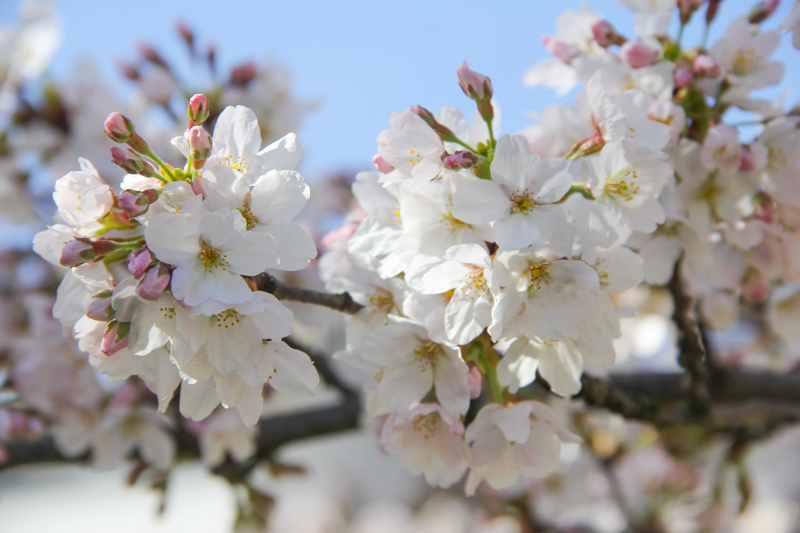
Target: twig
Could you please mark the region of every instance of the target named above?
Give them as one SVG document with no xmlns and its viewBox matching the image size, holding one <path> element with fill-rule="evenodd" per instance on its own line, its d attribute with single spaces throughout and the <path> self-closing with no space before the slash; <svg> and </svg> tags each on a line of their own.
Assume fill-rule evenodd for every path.
<svg viewBox="0 0 800 533">
<path fill-rule="evenodd" d="M 255 289 L 273 294 L 277 299 L 303 302 L 322 306 L 353 315 L 364 307 L 354 301 L 348 293 L 332 294 L 296 287 L 283 282 L 266 272 L 248 278 Z"/>
<path fill-rule="evenodd" d="M 674 304 L 673 320 L 678 330 L 678 343 L 679 351 L 678 364 L 687 371 L 689 378 L 690 409 L 697 415 L 703 415 L 708 412 L 710 405 L 707 385 L 708 369 L 706 365 L 706 352 L 698 330 L 697 324 L 692 315 L 694 300 L 692 296 L 687 290 L 681 272 L 683 257 L 676 263 L 673 276 L 668 285 Z"/>
<path fill-rule="evenodd" d="M 612 383 L 589 375 L 585 373 L 581 377 L 582 388 L 576 397 L 582 399 L 587 405 L 604 408 L 628 418 L 652 423 L 658 426 L 671 425 L 678 422 L 661 410 L 659 405 L 646 395 L 639 393 L 631 394 L 619 388 Z"/>
</svg>

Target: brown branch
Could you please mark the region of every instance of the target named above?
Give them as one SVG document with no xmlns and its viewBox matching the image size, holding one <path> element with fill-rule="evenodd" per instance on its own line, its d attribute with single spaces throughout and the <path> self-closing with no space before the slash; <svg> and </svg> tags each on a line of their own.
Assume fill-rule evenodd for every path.
<svg viewBox="0 0 800 533">
<path fill-rule="evenodd" d="M 265 272 L 248 278 L 253 289 L 273 294 L 277 299 L 303 302 L 322 306 L 353 315 L 364 307 L 354 301 L 348 293 L 333 294 L 301 288 L 286 283 Z"/>
<path fill-rule="evenodd" d="M 707 385 L 708 369 L 706 363 L 706 352 L 699 332 L 698 325 L 693 316 L 694 300 L 686 288 L 681 272 L 683 261 L 683 257 L 676 263 L 673 276 L 668 285 L 674 304 L 673 320 L 678 330 L 679 365 L 687 371 L 689 378 L 689 392 L 690 400 L 689 405 L 692 412 L 697 415 L 703 415 L 708 412 L 710 405 Z"/>
<path fill-rule="evenodd" d="M 274 416 L 262 419 L 258 424 L 257 439 L 257 452 L 252 459 L 241 464 L 229 462 L 215 469 L 215 473 L 222 475 L 233 481 L 240 480 L 235 476 L 246 474 L 260 461 L 271 456 L 276 449 L 284 445 L 295 441 L 323 436 L 356 429 L 359 425 L 360 403 L 358 396 L 346 395 L 340 404 L 297 413 Z M 0 466 L 0 470 L 26 465 L 48 463 L 88 463 L 90 458 L 89 453 L 76 457 L 67 457 L 60 452 L 49 435 L 34 441 L 16 440 L 1 444 L 8 454 L 7 460 Z M 197 438 L 184 430 L 177 430 L 175 434 L 178 449 L 176 458 L 184 460 L 193 460 L 199 458 L 199 444 Z"/>
</svg>

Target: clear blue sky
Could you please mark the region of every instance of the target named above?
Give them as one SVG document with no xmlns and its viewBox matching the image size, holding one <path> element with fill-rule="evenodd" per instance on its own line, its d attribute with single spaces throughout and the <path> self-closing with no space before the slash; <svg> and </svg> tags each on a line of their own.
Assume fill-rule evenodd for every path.
<svg viewBox="0 0 800 533">
<path fill-rule="evenodd" d="M 460 106 L 471 115 L 470 103 L 457 87 L 455 69 L 465 59 L 477 70 L 490 76 L 503 112 L 503 132 L 514 133 L 532 122 L 524 112 L 541 109 L 559 100 L 546 89 L 526 89 L 521 82 L 525 70 L 548 55 L 539 41 L 543 35 L 555 33 L 555 20 L 564 9 L 579 9 L 579 0 L 494 2 L 460 1 L 261 1 L 257 2 L 205 0 L 189 2 L 145 0 L 126 2 L 103 0 L 63 0 L 57 4 L 64 25 L 64 41 L 52 70 L 57 77 L 64 77 L 78 58 L 89 57 L 97 63 L 108 82 L 121 84 L 115 62 L 121 58 L 134 59 L 138 42 L 151 42 L 167 57 L 184 58 L 174 27 L 179 19 L 192 25 L 201 43 L 215 42 L 222 67 L 250 59 L 260 61 L 271 57 L 289 66 L 293 75 L 295 94 L 303 98 L 318 99 L 321 105 L 309 116 L 298 133 L 306 151 L 302 167 L 309 180 L 340 169 L 369 170 L 378 132 L 387 127 L 389 114 L 417 103 L 436 111 L 443 105 Z M 632 34 L 632 13 L 616 1 L 600 0 L 588 3 L 626 34 Z M 785 40 L 777 56 L 788 64 L 783 87 L 800 87 L 800 54 Z M 712 43 L 734 15 L 747 12 L 755 2 L 748 0 L 724 0 L 719 19 L 712 28 Z M 18 1 L 1 0 L 0 23 L 5 25 L 15 21 Z M 764 27 L 775 28 L 785 17 L 793 3 L 785 0 L 778 13 Z M 690 28 L 683 43 L 696 44 L 697 28 Z M 795 92 L 788 100 L 793 103 L 799 99 Z"/>
</svg>

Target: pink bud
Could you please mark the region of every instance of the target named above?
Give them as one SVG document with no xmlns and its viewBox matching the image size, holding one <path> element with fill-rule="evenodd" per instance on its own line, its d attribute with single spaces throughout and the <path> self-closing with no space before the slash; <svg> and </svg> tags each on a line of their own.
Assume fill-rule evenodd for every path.
<svg viewBox="0 0 800 533">
<path fill-rule="evenodd" d="M 769 295 L 771 288 L 769 280 L 757 270 L 752 270 L 746 277 L 742 285 L 742 296 L 749 304 L 758 304 L 766 301 Z"/>
<path fill-rule="evenodd" d="M 383 159 L 380 155 L 376 154 L 373 158 L 373 163 L 375 167 L 378 171 L 386 174 L 396 169 Z"/>
<path fill-rule="evenodd" d="M 134 66 L 129 63 L 123 61 L 119 61 L 118 66 L 122 72 L 123 76 L 128 79 L 132 81 L 136 81 L 140 78 L 140 74 L 138 70 Z"/>
<path fill-rule="evenodd" d="M 714 19 L 717 13 L 720 4 L 722 0 L 708 0 L 708 5 L 705 18 L 707 25 L 711 23 Z"/>
<path fill-rule="evenodd" d="M 140 53 L 145 60 L 152 63 L 160 66 L 167 69 L 167 64 L 157 51 L 153 47 L 149 45 L 141 42 L 138 46 Z"/>
<path fill-rule="evenodd" d="M 146 271 L 142 280 L 137 288 L 137 294 L 143 299 L 150 301 L 155 301 L 159 299 L 166 289 L 170 282 L 171 276 L 169 268 L 164 263 L 159 263 Z"/>
<path fill-rule="evenodd" d="M 117 146 L 111 147 L 112 161 L 119 166 L 129 174 L 138 174 L 144 169 L 144 161 L 136 154 L 130 150 L 126 150 Z"/>
<path fill-rule="evenodd" d="M 104 125 L 105 129 L 105 132 L 111 140 L 120 143 L 125 143 L 130 139 L 135 129 L 133 123 L 124 114 L 117 112 L 112 112 L 107 118 Z"/>
<path fill-rule="evenodd" d="M 674 83 L 676 87 L 681 88 L 686 88 L 690 87 L 693 81 L 694 76 L 692 72 L 684 67 L 681 66 L 676 68 L 673 74 Z"/>
<path fill-rule="evenodd" d="M 417 106 L 410 106 L 409 110 L 424 120 L 439 136 L 444 142 L 454 142 L 458 141 L 457 136 L 448 128 L 437 121 L 432 113 L 424 107 L 416 105 Z"/>
<path fill-rule="evenodd" d="M 128 258 L 127 263 L 129 270 L 135 279 L 139 279 L 143 276 L 145 271 L 155 259 L 154 254 L 145 246 L 132 251 Z"/>
<path fill-rule="evenodd" d="M 194 34 L 190 27 L 184 22 L 178 22 L 177 27 L 178 32 L 183 39 L 186 43 L 190 50 L 194 57 L 194 41 L 195 39 Z"/>
<path fill-rule="evenodd" d="M 96 293 L 90 296 L 84 300 L 83 305 L 84 314 L 89 318 L 97 321 L 106 322 L 110 321 L 113 317 L 114 313 L 111 303 L 112 292 L 108 290 L 104 290 Z"/>
<path fill-rule="evenodd" d="M 572 60 L 581 55 L 580 50 L 573 46 L 552 36 L 543 36 L 542 41 L 546 48 L 554 55 L 563 62 L 567 64 L 570 64 Z"/>
<path fill-rule="evenodd" d="M 25 434 L 27 429 L 28 423 L 28 416 L 22 412 L 17 411 L 12 413 L 11 420 L 11 429 L 12 433 L 21 436 Z"/>
<path fill-rule="evenodd" d="M 138 216 L 144 213 L 148 210 L 150 204 L 157 200 L 158 196 L 158 192 L 154 189 L 149 189 L 144 191 L 124 190 L 117 198 L 117 202 L 120 209 L 128 214 L 132 217 Z"/>
<path fill-rule="evenodd" d="M 470 398 L 475 399 L 479 397 L 481 393 L 482 387 L 482 375 L 477 367 L 472 367 L 469 372 L 467 376 L 468 383 L 468 387 L 470 392 Z"/>
<path fill-rule="evenodd" d="M 253 79 L 254 79 L 257 73 L 255 65 L 251 61 L 234 68 L 231 73 L 230 82 L 231 86 L 244 87 Z"/>
<path fill-rule="evenodd" d="M 59 261 L 62 266 L 69 267 L 77 266 L 93 259 L 95 256 L 94 248 L 90 239 L 86 238 L 77 238 L 67 242 L 62 250 L 61 256 Z"/>
<path fill-rule="evenodd" d="M 704 77 L 715 78 L 719 76 L 721 72 L 721 68 L 718 62 L 710 56 L 703 54 L 695 58 L 692 64 L 692 67 L 695 75 L 699 77 Z"/>
<path fill-rule="evenodd" d="M 191 184 L 191 188 L 194 194 L 205 197 L 205 194 L 202 182 L 201 176 L 197 176 L 192 180 Z"/>
<path fill-rule="evenodd" d="M 457 74 L 460 86 L 466 95 L 477 101 L 490 100 L 493 94 L 493 90 L 491 80 L 486 76 L 476 72 L 470 69 L 465 60 L 457 69 Z"/>
<path fill-rule="evenodd" d="M 640 41 L 628 41 L 621 47 L 620 54 L 621 59 L 632 67 L 637 68 L 645 67 L 657 63 L 660 58 L 660 54 L 658 50 L 647 45 Z"/>
<path fill-rule="evenodd" d="M 205 161 L 211 154 L 211 146 L 212 140 L 210 134 L 201 126 L 193 126 L 189 131 L 189 144 L 192 157 L 194 161 L 194 167 L 197 169 L 202 168 Z"/>
<path fill-rule="evenodd" d="M 768 224 L 774 224 L 777 218 L 776 207 L 775 203 L 771 196 L 765 191 L 760 191 L 753 197 L 754 207 L 754 215 Z"/>
<path fill-rule="evenodd" d="M 756 162 L 754 157 L 751 151 L 748 147 L 742 147 L 741 156 L 742 154 L 741 162 L 739 170 L 743 172 L 748 172 L 756 169 Z"/>
<path fill-rule="evenodd" d="M 601 47 L 607 47 L 613 44 L 623 44 L 619 42 L 620 37 L 615 32 L 612 26 L 607 22 L 603 20 L 598 20 L 593 24 L 591 28 L 594 39 Z"/>
<path fill-rule="evenodd" d="M 748 17 L 749 22 L 756 24 L 761 22 L 770 16 L 777 8 L 781 0 L 764 0 L 754 7 Z"/>
<path fill-rule="evenodd" d="M 478 162 L 478 156 L 472 152 L 464 151 L 459 151 L 455 153 L 447 156 L 443 160 L 444 166 L 450 169 L 465 169 L 470 168 Z"/>
<path fill-rule="evenodd" d="M 701 7 L 705 0 L 678 0 L 678 6 L 680 15 L 680 19 L 683 24 L 688 23 L 694 13 Z"/>
<path fill-rule="evenodd" d="M 201 124 L 207 120 L 209 116 L 209 103 L 207 97 L 202 94 L 196 94 L 189 100 L 188 109 L 188 116 L 193 126 Z"/>
<path fill-rule="evenodd" d="M 111 321 L 107 327 L 101 342 L 101 352 L 107 356 L 111 356 L 124 348 L 128 346 L 129 337 L 130 323 L 124 323 Z"/>
</svg>

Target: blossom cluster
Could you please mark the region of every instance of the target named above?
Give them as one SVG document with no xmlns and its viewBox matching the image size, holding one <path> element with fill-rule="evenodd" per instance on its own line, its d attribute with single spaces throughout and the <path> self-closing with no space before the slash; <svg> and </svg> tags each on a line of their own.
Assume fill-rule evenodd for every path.
<svg viewBox="0 0 800 533">
<path fill-rule="evenodd" d="M 558 35 L 543 40 L 555 58 L 536 65 L 526 76 L 527 84 L 546 84 L 565 92 L 584 82 L 575 107 L 552 106 L 541 117 L 541 122 L 518 135 L 497 136 L 492 82 L 463 63 L 458 70 L 459 85 L 478 107 L 471 125 L 457 108 L 444 108 L 436 114 L 418 106 L 390 116 L 391 128 L 379 133 L 375 172 L 360 173 L 352 189 L 360 207 L 334 235 L 322 265 L 328 291 L 348 291 L 364 308 L 347 324 L 347 348 L 336 355 L 367 372 L 368 413 L 379 418 L 381 443 L 400 454 L 407 469 L 444 488 L 468 474 L 465 491 L 471 495 L 483 479 L 496 489 L 510 487 L 524 474 L 543 476 L 555 470 L 563 443 L 574 438 L 548 406 L 533 400 L 524 388 L 540 376 L 554 393 L 567 397 L 580 392 L 583 366 L 604 367 L 615 362 L 614 340 L 621 336 L 620 319 L 631 311 L 621 307 L 619 294 L 646 281 L 650 286 L 666 285 L 677 268 L 700 303 L 701 321 L 714 331 L 730 329 L 742 306 L 770 302 L 770 326 L 789 352 L 796 346 L 800 285 L 780 283 L 797 279 L 798 163 L 791 155 L 800 149 L 800 116 L 750 93 L 780 82 L 784 66 L 770 59 L 781 37 L 777 31 L 761 32 L 759 25 L 776 7 L 769 3 L 732 22 L 720 42 L 689 48 L 666 35 L 669 23 L 676 15 L 684 26 L 703 2 L 631 3 L 639 37 L 626 39 L 589 7 L 561 16 Z M 725 112 L 734 108 L 756 114 L 763 129 L 753 142 L 741 143 L 738 127 L 726 122 Z"/>
<path fill-rule="evenodd" d="M 309 187 L 295 169 L 302 151 L 293 133 L 262 149 L 259 124 L 252 110 L 243 106 L 229 107 L 220 115 L 212 136 L 201 126 L 208 116 L 208 99 L 196 94 L 189 102 L 190 129 L 171 142 L 188 160 L 184 169 L 163 163 L 124 115 L 112 112 L 104 126 L 109 139 L 128 146 L 111 148 L 113 161 L 127 172 L 119 193 L 113 191 L 90 162 L 82 158 L 80 171 L 72 171 L 57 181 L 53 195 L 58 210 L 54 224 L 34 238 L 34 250 L 51 263 L 69 267 L 59 288 L 54 314 L 77 340 L 95 368 L 115 381 L 137 374 L 158 397 L 160 411 L 165 412 L 176 388 L 180 385 L 180 412 L 195 421 L 206 418 L 219 404 L 236 409 L 247 426 L 255 424 L 262 414 L 262 389 L 266 383 L 279 390 L 303 395 L 312 393 L 319 379 L 308 356 L 285 345 L 281 340 L 291 332 L 292 313 L 271 294 L 255 291 L 246 278 L 270 269 L 293 270 L 304 268 L 317 253 L 313 240 L 293 219 L 309 198 Z"/>
</svg>

